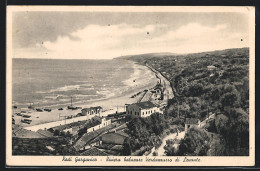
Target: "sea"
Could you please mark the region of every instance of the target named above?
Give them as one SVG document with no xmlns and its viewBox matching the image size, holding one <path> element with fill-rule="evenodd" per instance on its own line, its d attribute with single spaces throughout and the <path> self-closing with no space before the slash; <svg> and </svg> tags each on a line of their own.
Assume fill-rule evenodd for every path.
<svg viewBox="0 0 260 171">
<path fill-rule="evenodd" d="M 37 107 L 45 107 L 47 106 L 52 107 L 57 106 L 57 104 L 66 106 L 71 102 L 87 102 L 99 99 L 106 99 L 114 96 L 124 89 L 127 89 L 127 80 L 129 80 L 134 73 L 133 62 L 118 59 L 106 60 L 85 60 L 75 59 L 71 60 L 51 59 L 24 59 L 16 58 L 12 60 L 12 103 L 20 108 L 21 107 L 26 107 L 30 105 Z"/>
</svg>

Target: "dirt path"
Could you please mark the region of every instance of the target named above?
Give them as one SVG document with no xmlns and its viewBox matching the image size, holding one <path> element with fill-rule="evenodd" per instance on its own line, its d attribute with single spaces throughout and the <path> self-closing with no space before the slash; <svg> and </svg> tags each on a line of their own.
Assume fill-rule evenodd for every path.
<svg viewBox="0 0 260 171">
<path fill-rule="evenodd" d="M 162 141 L 162 143 L 158 149 L 156 150 L 153 148 L 152 152 L 147 156 L 153 156 L 153 153 L 156 152 L 157 152 L 158 156 L 162 156 L 166 155 L 164 153 L 165 149 L 164 151 L 164 146 L 166 145 L 166 141 L 170 139 L 175 139 L 175 138 L 180 140 L 184 138 L 185 134 L 185 131 L 181 131 L 183 132 L 179 132 L 177 137 L 177 133 L 173 133 L 166 136 Z"/>
</svg>

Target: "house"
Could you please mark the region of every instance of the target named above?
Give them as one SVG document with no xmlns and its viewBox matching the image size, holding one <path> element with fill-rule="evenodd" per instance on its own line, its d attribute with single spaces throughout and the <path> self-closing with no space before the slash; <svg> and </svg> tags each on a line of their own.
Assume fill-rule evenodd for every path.
<svg viewBox="0 0 260 171">
<path fill-rule="evenodd" d="M 95 120 L 99 122 L 95 122 L 98 124 L 91 126 L 93 127 L 88 128 L 87 131 L 88 132 L 90 132 L 95 131 L 99 129 L 107 126 L 111 124 L 111 120 L 106 118 L 99 118 L 99 120 Z M 94 119 L 93 117 L 92 119 Z"/>
<path fill-rule="evenodd" d="M 159 112 L 159 110 L 158 106 L 157 106 L 151 102 L 150 101 L 146 101 L 146 102 L 135 103 L 127 106 L 126 110 L 126 114 L 134 115 L 136 116 L 145 117 L 149 116 L 154 113 Z"/>
<path fill-rule="evenodd" d="M 213 65 L 209 65 L 211 66 L 207 66 L 207 69 L 211 71 L 216 69 L 217 68 Z"/>
<path fill-rule="evenodd" d="M 100 114 L 102 111 L 102 107 L 100 106 L 96 106 L 98 107 L 94 107 L 86 108 L 82 109 L 81 112 L 83 116 L 96 114 Z"/>
<path fill-rule="evenodd" d="M 153 88 L 155 89 L 151 91 L 153 95 L 153 98 L 156 100 L 163 100 L 163 96 L 164 88 L 163 87 L 160 83 L 158 84 Z"/>
<path fill-rule="evenodd" d="M 188 129 L 193 128 L 200 128 L 201 124 L 199 119 L 191 118 L 186 118 L 185 125 L 185 133 L 187 133 Z"/>
<path fill-rule="evenodd" d="M 108 126 L 100 128 L 100 129 L 94 131 L 88 132 L 84 134 L 83 135 L 81 138 L 79 138 L 73 146 L 77 151 L 82 150 L 84 150 L 90 148 L 93 143 L 92 141 L 100 135 L 105 132 L 106 132 L 115 127 L 115 125 L 113 124 L 109 124 Z"/>
<path fill-rule="evenodd" d="M 125 140 L 127 137 L 117 133 L 109 133 L 102 135 L 102 136 L 101 140 L 103 145 L 103 143 L 106 144 L 112 144 L 119 145 L 123 145 Z"/>
<path fill-rule="evenodd" d="M 76 126 L 74 127 L 70 127 L 63 130 L 62 131 L 66 133 L 68 132 L 74 136 L 78 134 L 78 130 L 80 129 L 80 126 Z"/>
</svg>

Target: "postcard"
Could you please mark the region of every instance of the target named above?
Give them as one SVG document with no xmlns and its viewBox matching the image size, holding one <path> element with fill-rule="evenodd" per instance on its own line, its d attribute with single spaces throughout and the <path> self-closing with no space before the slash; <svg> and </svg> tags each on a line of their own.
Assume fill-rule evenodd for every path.
<svg viewBox="0 0 260 171">
<path fill-rule="evenodd" d="M 6 166 L 172 166 L 254 166 L 255 160 L 255 8 L 250 6 L 207 6 L 90 6 L 27 6 L 7 6 L 7 21 L 6 94 Z"/>
</svg>

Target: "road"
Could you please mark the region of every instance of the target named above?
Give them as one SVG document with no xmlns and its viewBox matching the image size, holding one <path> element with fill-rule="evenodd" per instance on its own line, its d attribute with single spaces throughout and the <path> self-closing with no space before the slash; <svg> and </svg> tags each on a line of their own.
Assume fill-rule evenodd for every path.
<svg viewBox="0 0 260 171">
<path fill-rule="evenodd" d="M 177 133 L 173 133 L 168 135 L 162 140 L 162 144 L 160 146 L 156 151 L 154 147 L 151 152 L 148 156 L 153 156 L 153 153 L 156 152 L 157 152 L 158 156 L 165 156 L 164 151 L 165 151 L 164 148 L 165 144 L 166 146 L 166 141 L 170 139 L 175 139 L 175 138 L 180 140 L 184 138 L 185 134 L 185 131 L 182 131 L 181 133 L 180 131 L 177 137 Z"/>
</svg>

